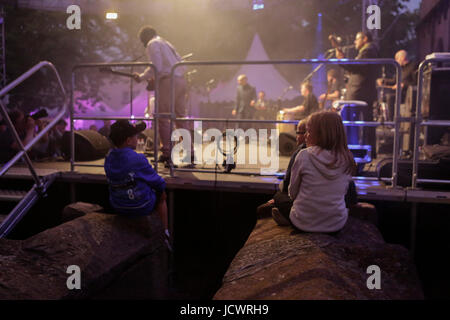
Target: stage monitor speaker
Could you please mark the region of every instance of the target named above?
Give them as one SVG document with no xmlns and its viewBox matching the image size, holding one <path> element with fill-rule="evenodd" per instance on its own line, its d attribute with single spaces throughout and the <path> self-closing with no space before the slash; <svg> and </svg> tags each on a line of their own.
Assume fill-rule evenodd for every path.
<svg viewBox="0 0 450 320">
<path fill-rule="evenodd" d="M 295 137 L 289 134 L 285 133 L 280 133 L 279 138 L 279 146 L 280 154 L 283 156 L 291 156 L 294 152 L 295 151 L 297 146 L 296 139 Z"/>
<path fill-rule="evenodd" d="M 90 161 L 100 159 L 105 157 L 108 152 L 113 146 L 107 138 L 96 131 L 92 130 L 80 130 L 74 132 L 75 136 L 75 161 Z M 62 152 L 66 160 L 70 159 L 70 132 L 65 132 L 62 139 Z"/>
<path fill-rule="evenodd" d="M 436 161 L 419 161 L 418 175 L 419 179 L 446 180 L 450 180 L 450 162 L 446 159 L 443 158 Z M 404 187 L 410 187 L 412 184 L 412 160 L 400 160 L 398 163 L 398 176 L 397 185 Z M 384 159 L 377 164 L 377 172 L 378 178 L 390 178 L 392 175 L 392 159 Z M 435 183 L 432 185 L 440 189 L 449 190 L 450 185 Z M 421 183 L 420 186 L 431 185 L 428 183 Z"/>
<path fill-rule="evenodd" d="M 436 69 L 431 72 L 429 71 L 424 73 L 424 88 L 422 104 L 422 108 L 423 116 L 431 120 L 450 120 L 450 96 L 449 92 L 450 84 L 450 68 L 442 68 L 440 69 Z M 427 144 L 439 144 L 440 140 L 447 130 L 447 127 L 429 127 L 427 133 Z"/>
</svg>

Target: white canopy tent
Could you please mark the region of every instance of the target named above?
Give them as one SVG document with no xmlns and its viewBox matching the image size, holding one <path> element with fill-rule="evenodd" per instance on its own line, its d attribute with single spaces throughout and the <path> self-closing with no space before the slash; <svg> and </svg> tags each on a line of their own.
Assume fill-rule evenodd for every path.
<svg viewBox="0 0 450 320">
<path fill-rule="evenodd" d="M 212 89 L 209 97 L 211 102 L 219 102 L 235 100 L 237 84 L 237 77 L 241 74 L 246 74 L 248 78 L 249 84 L 255 87 L 257 91 L 265 91 L 266 95 L 266 99 L 275 100 L 281 96 L 285 90 L 287 91 L 283 99 L 291 99 L 299 95 L 297 88 L 297 86 L 293 86 L 294 90 L 287 90 L 292 85 L 285 80 L 283 76 L 279 73 L 273 65 L 242 65 L 233 78 L 226 82 L 219 82 L 216 88 Z M 265 50 L 258 34 L 255 34 L 253 41 L 246 58 L 245 61 L 267 61 L 269 58 Z"/>
</svg>

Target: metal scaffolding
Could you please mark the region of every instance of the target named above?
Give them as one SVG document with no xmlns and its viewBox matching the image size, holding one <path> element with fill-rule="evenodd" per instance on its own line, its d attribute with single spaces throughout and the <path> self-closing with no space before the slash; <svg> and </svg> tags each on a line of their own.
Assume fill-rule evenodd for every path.
<svg viewBox="0 0 450 320">
<path fill-rule="evenodd" d="M 0 6 L 0 89 L 6 86 L 6 56 L 5 35 L 5 12 L 3 6 Z"/>
</svg>

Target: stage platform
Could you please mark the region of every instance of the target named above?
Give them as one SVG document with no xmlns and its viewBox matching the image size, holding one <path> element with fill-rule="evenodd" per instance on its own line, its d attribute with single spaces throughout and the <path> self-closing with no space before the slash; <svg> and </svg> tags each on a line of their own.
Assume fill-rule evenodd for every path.
<svg viewBox="0 0 450 320">
<path fill-rule="evenodd" d="M 275 193 L 279 187 L 281 177 L 259 175 L 260 171 L 259 167 L 250 165 L 240 166 L 229 174 L 224 174 L 221 166 L 217 169 L 217 173 L 193 172 L 175 172 L 175 177 L 170 177 L 169 169 L 159 163 L 158 172 L 166 181 L 168 189 L 209 190 L 216 190 L 220 192 L 258 193 L 270 195 Z M 450 204 L 450 192 L 446 191 L 426 190 L 412 190 L 402 187 L 392 188 L 384 182 L 376 179 L 374 173 L 376 164 L 367 164 L 364 174 L 369 176 L 365 178 L 355 178 L 359 201 L 385 201 L 423 203 L 443 203 Z M 104 159 L 81 163 L 88 167 L 76 166 L 74 173 L 70 169 L 70 163 L 66 161 L 56 161 L 34 162 L 35 168 L 39 176 L 55 175 L 58 181 L 73 183 L 94 183 L 107 184 L 106 177 L 103 167 Z M 27 166 L 23 164 L 18 164 L 5 173 L 5 178 L 31 180 L 32 178 Z M 288 165 L 289 157 L 280 157 L 280 171 L 284 171 Z M 195 169 L 213 171 L 215 166 L 197 165 Z M 254 172 L 254 175 L 240 174 L 245 173 Z"/>
</svg>

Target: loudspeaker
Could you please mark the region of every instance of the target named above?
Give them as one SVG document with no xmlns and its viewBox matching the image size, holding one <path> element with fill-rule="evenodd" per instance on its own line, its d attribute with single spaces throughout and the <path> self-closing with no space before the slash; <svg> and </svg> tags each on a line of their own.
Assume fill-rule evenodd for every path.
<svg viewBox="0 0 450 320">
<path fill-rule="evenodd" d="M 279 138 L 279 146 L 280 154 L 283 156 L 291 156 L 296 149 L 297 146 L 295 137 L 289 134 L 285 133 L 280 133 Z"/>
<path fill-rule="evenodd" d="M 450 180 L 450 162 L 446 159 L 442 158 L 437 161 L 419 161 L 418 175 L 419 179 L 448 180 Z M 404 187 L 410 187 L 412 184 L 412 160 L 400 160 L 398 163 L 398 174 L 397 185 Z M 392 159 L 384 159 L 377 164 L 377 172 L 378 178 L 387 178 L 392 176 Z M 439 186 L 440 189 L 449 190 L 450 185 L 446 184 L 433 184 L 433 186 Z M 424 182 L 419 185 L 426 185 Z"/>
<path fill-rule="evenodd" d="M 107 138 L 96 131 L 90 130 L 80 130 L 74 132 L 75 136 L 75 161 L 90 161 L 100 159 L 105 157 L 109 150 L 113 147 L 111 143 Z M 70 132 L 65 132 L 62 139 L 62 151 L 63 155 L 66 160 L 70 159 Z"/>
<path fill-rule="evenodd" d="M 423 115 L 426 118 L 430 120 L 450 120 L 450 98 L 449 90 L 450 86 L 450 68 L 443 68 L 441 69 L 436 69 L 431 72 L 427 71 L 424 75 L 424 89 L 422 109 Z M 446 127 L 429 127 L 427 133 L 427 144 L 439 144 L 440 140 L 445 133 L 447 129 Z"/>
</svg>

